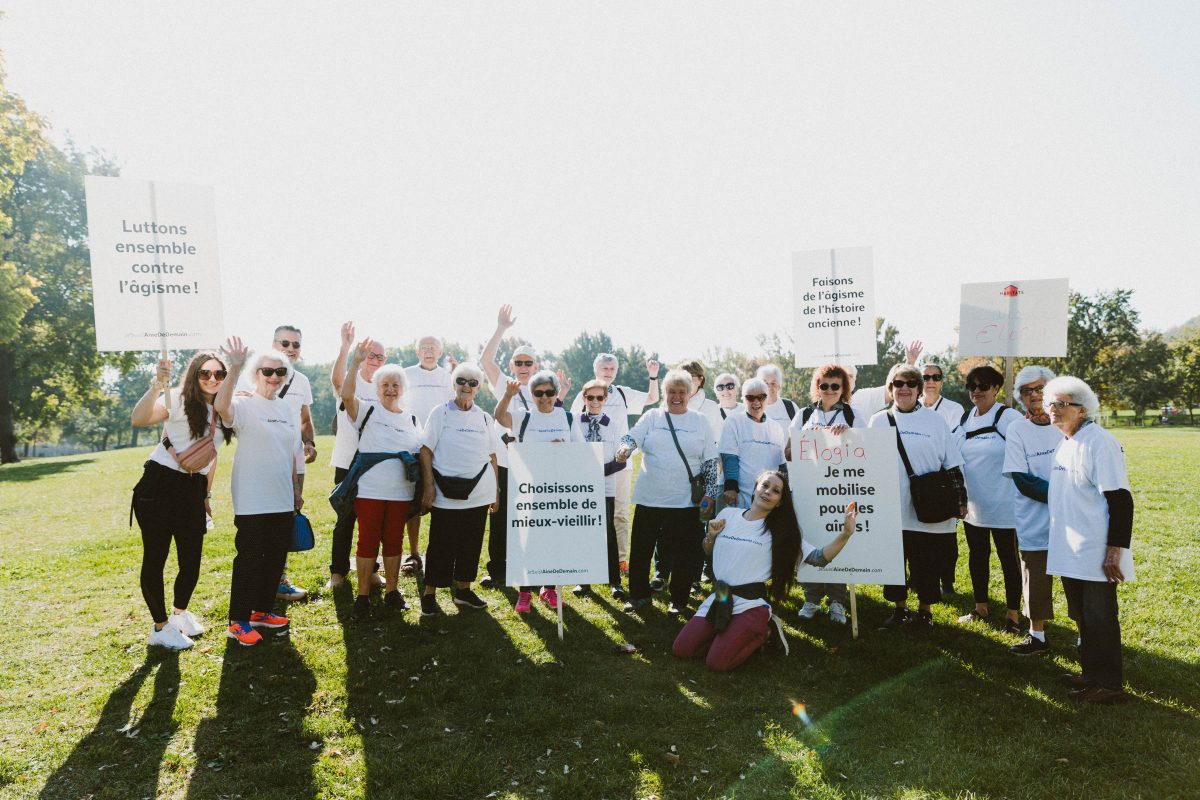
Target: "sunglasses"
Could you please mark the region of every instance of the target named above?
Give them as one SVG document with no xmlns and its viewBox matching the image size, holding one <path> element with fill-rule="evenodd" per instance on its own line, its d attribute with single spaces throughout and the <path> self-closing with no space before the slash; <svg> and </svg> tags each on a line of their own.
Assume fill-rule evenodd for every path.
<svg viewBox="0 0 1200 800">
<path fill-rule="evenodd" d="M 293 347 L 297 349 L 301 348 L 301 342 L 298 340 L 294 341 L 290 341 L 285 339 L 276 340 L 278 344 L 285 348 L 291 348 Z"/>
<path fill-rule="evenodd" d="M 1044 385 L 1039 386 L 1031 386 L 1022 388 L 1018 391 L 1021 396 L 1030 396 L 1036 394 L 1044 394 Z"/>
<path fill-rule="evenodd" d="M 534 397 L 542 398 L 555 396 L 558 393 L 553 389 L 547 389 L 543 390 L 539 389 L 540 390 L 532 390 L 531 393 Z"/>
<path fill-rule="evenodd" d="M 605 395 L 585 395 L 585 400 L 591 402 L 595 402 L 607 400 Z"/>
<path fill-rule="evenodd" d="M 923 375 L 921 379 L 925 382 L 940 382 L 943 380 L 943 376 L 940 374 L 935 375 Z"/>
<path fill-rule="evenodd" d="M 264 376 L 269 377 L 273 375 L 277 377 L 285 377 L 289 370 L 285 367 L 278 367 L 274 368 L 266 367 L 261 367 L 257 370 Z"/>
<path fill-rule="evenodd" d="M 757 394 L 753 395 L 745 395 L 744 399 L 748 402 L 762 402 L 766 400 L 767 395 L 763 394 Z"/>
<path fill-rule="evenodd" d="M 818 388 L 822 391 L 840 391 L 841 387 L 841 383 L 821 383 Z"/>
<path fill-rule="evenodd" d="M 1000 388 L 988 383 L 967 383 L 965 386 L 968 392 L 983 391 L 993 388 Z"/>
<path fill-rule="evenodd" d="M 736 383 L 726 383 L 724 384 L 718 384 L 714 387 L 717 391 L 721 391 L 732 390 L 736 388 Z"/>
<path fill-rule="evenodd" d="M 1067 407 L 1083 407 L 1083 404 L 1075 402 L 1065 401 L 1053 401 L 1047 404 L 1048 406 L 1060 411 Z"/>
<path fill-rule="evenodd" d="M 894 388 L 903 388 L 905 387 L 914 389 L 920 387 L 920 382 L 913 380 L 905 380 L 897 379 L 892 381 L 891 386 Z"/>
<path fill-rule="evenodd" d="M 479 385 L 479 381 L 475 379 L 471 379 L 460 377 L 455 380 L 457 385 L 461 386 L 465 385 L 474 388 Z"/>
<path fill-rule="evenodd" d="M 534 365 L 535 362 L 532 360 L 513 360 L 513 365 L 516 366 L 530 367 Z"/>
<path fill-rule="evenodd" d="M 204 369 L 198 369 L 197 372 L 198 377 L 202 380 L 214 379 L 220 381 L 224 380 L 227 376 L 227 370 L 223 369 L 212 370 Z"/>
</svg>

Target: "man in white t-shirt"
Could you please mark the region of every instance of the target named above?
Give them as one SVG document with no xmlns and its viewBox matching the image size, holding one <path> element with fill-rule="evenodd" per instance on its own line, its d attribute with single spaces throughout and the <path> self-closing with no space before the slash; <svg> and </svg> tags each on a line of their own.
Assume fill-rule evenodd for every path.
<svg viewBox="0 0 1200 800">
<path fill-rule="evenodd" d="M 434 336 L 425 336 L 418 340 L 416 348 L 419 363 L 404 368 L 407 385 L 403 400 L 405 410 L 416 416 L 423 427 L 433 409 L 454 399 L 455 395 L 451 375 L 458 362 L 452 355 L 447 358 L 448 369 L 439 363 L 444 351 L 443 340 Z M 414 516 L 407 522 L 407 534 L 409 553 L 402 565 L 402 571 L 411 573 L 419 571 L 423 566 L 419 550 L 421 516 Z"/>
<path fill-rule="evenodd" d="M 350 570 L 350 556 L 356 519 L 352 504 L 348 509 L 338 514 L 332 536 L 329 589 L 340 587 Z M 352 463 L 358 445 L 358 429 L 340 402 L 336 417 L 336 431 L 331 463 L 334 468 L 334 485 L 340 483 Z M 378 398 L 372 382 L 375 373 L 386 361 L 386 352 L 382 343 L 372 339 L 368 341 L 367 356 L 356 377 L 355 388 L 359 404 L 377 402 Z M 340 398 L 342 384 L 347 369 L 349 356 L 356 343 L 354 322 L 345 322 L 341 328 L 341 346 L 330 375 L 335 395 Z M 372 577 L 373 584 L 383 586 L 384 582 L 377 570 Z"/>
<path fill-rule="evenodd" d="M 641 414 L 646 406 L 656 404 L 659 398 L 659 363 L 652 359 L 646 361 L 649 383 L 647 391 L 638 390 L 628 386 L 615 384 L 619 363 L 618 357 L 610 353 L 601 353 L 595 357 L 593 364 L 594 377 L 608 385 L 607 398 L 603 412 L 611 421 L 613 436 L 617 442 L 629 429 L 629 416 Z M 621 470 L 615 473 L 614 521 L 618 551 L 618 560 L 622 571 L 627 570 L 629 535 L 629 501 L 632 482 L 632 470 Z M 577 418 L 584 412 L 583 392 L 577 394 L 571 405 L 571 413 Z"/>
<path fill-rule="evenodd" d="M 295 368 L 300 355 L 302 333 L 299 328 L 291 325 L 281 325 L 274 330 L 272 347 L 286 356 L 292 368 L 288 381 L 279 390 L 277 397 L 286 401 L 292 409 L 300 423 L 303 457 L 296 465 L 297 478 L 302 491 L 306 469 L 305 465 L 315 461 L 317 454 L 311 410 L 313 396 L 309 378 Z M 305 600 L 308 591 L 290 583 L 285 573 L 280 577 L 276 598 L 293 601 Z"/>
</svg>

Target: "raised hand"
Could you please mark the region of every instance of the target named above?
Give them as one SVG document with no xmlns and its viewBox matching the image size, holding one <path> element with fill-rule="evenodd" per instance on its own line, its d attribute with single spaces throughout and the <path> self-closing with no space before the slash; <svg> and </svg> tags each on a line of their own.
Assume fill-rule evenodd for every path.
<svg viewBox="0 0 1200 800">
<path fill-rule="evenodd" d="M 646 367 L 650 378 L 653 379 L 658 376 L 660 368 L 659 361 L 652 359 L 648 359 L 646 362 Z"/>
<path fill-rule="evenodd" d="M 504 397 L 510 399 L 519 393 L 521 385 L 519 381 L 514 379 L 506 381 Z"/>
<path fill-rule="evenodd" d="M 918 339 L 914 339 L 913 341 L 909 342 L 905 349 L 907 363 L 911 365 L 915 365 L 920 355 L 923 351 L 924 346 L 922 341 Z"/>
<path fill-rule="evenodd" d="M 369 352 L 372 341 L 369 336 L 360 341 L 355 347 L 352 358 L 352 364 L 357 369 L 366 359 Z"/>
<path fill-rule="evenodd" d="M 449 369 L 452 373 L 457 367 L 460 364 L 453 354 L 447 354 L 446 359 Z"/>
<path fill-rule="evenodd" d="M 355 339 L 355 327 L 353 321 L 348 321 L 342 324 L 340 332 L 341 344 L 348 349 L 353 343 Z"/>
<path fill-rule="evenodd" d="M 844 518 L 843 526 L 843 530 L 847 536 L 852 535 L 856 528 L 856 522 L 858 510 L 857 501 L 850 503 L 847 507 Z"/>
<path fill-rule="evenodd" d="M 507 330 L 516 322 L 516 318 L 513 314 L 511 305 L 505 304 L 500 307 L 497 317 L 497 327 L 503 330 Z"/>
<path fill-rule="evenodd" d="M 558 378 L 560 386 L 559 393 L 559 397 L 565 397 L 571 389 L 572 383 L 568 375 L 567 375 L 562 369 L 556 370 L 556 377 Z"/>
<path fill-rule="evenodd" d="M 165 385 L 170 381 L 172 370 L 172 362 L 168 359 L 162 358 L 158 360 L 156 367 L 156 380 L 161 384 Z"/>
<path fill-rule="evenodd" d="M 231 366 L 240 367 L 244 366 L 250 350 L 243 343 L 240 337 L 232 336 L 227 339 L 225 344 L 220 348 L 222 353 L 225 354 L 229 361 Z"/>
<path fill-rule="evenodd" d="M 715 519 L 708 523 L 708 531 L 709 535 L 714 537 L 720 534 L 726 525 L 726 519 Z"/>
</svg>

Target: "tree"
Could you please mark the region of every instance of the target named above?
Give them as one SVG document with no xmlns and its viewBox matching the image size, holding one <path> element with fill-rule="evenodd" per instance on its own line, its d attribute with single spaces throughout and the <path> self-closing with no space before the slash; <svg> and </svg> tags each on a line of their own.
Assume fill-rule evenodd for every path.
<svg viewBox="0 0 1200 800">
<path fill-rule="evenodd" d="M 794 337 L 788 332 L 786 347 L 779 333 L 758 336 L 759 343 L 764 347 L 766 359 L 760 362 L 752 359 L 747 366 L 755 369 L 763 363 L 775 363 L 785 373 L 781 394 L 802 403 L 809 402 L 812 368 L 798 368 L 794 366 Z M 876 330 L 876 364 L 858 366 L 855 386 L 870 387 L 883 385 L 889 371 L 895 364 L 905 362 L 905 348 L 898 329 L 881 317 L 877 317 L 875 322 Z"/>
<path fill-rule="evenodd" d="M 1072 375 L 1085 381 L 1097 394 L 1102 404 L 1115 409 L 1119 402 L 1113 383 L 1118 379 L 1117 359 L 1139 343 L 1139 315 L 1131 305 L 1132 289 L 1119 289 L 1109 292 L 1097 292 L 1093 297 L 1071 292 L 1069 303 L 1067 357 L 1052 359 L 1032 359 L 1033 363 L 1042 363 L 1060 375 Z"/>
<path fill-rule="evenodd" d="M 562 369 L 571 381 L 572 389 L 566 400 L 567 406 L 587 382 L 595 377 L 593 365 L 595 357 L 600 353 L 611 353 L 618 358 L 619 366 L 616 380 L 618 384 L 644 390 L 648 387 L 648 372 L 645 362 L 650 358 L 658 359 L 658 353 L 650 355 L 639 345 L 622 348 L 615 347 L 610 336 L 602 330 L 594 334 L 585 331 L 581 333 L 559 355 L 547 354 L 547 359 L 558 369 Z M 544 360 L 543 367 L 548 368 Z"/>
<path fill-rule="evenodd" d="M 1122 405 L 1134 409 L 1136 423 L 1143 422 L 1145 408 L 1156 408 L 1173 397 L 1176 391 L 1175 376 L 1171 368 L 1172 356 L 1169 348 L 1161 333 L 1146 331 L 1135 343 L 1118 349 L 1111 362 L 1111 375 L 1109 385 L 1115 399 Z"/>
<path fill-rule="evenodd" d="M 1187 408 L 1190 422 L 1194 424 L 1193 409 L 1200 404 L 1200 327 L 1197 327 L 1184 337 L 1176 340 L 1171 347 L 1172 365 L 1172 372 L 1174 376 L 1174 400 Z"/>
</svg>

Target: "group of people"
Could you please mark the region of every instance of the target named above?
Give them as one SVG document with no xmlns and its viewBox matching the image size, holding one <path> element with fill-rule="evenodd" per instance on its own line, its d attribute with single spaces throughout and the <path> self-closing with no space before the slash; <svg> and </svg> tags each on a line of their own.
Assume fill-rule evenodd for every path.
<svg viewBox="0 0 1200 800">
<path fill-rule="evenodd" d="M 423 575 L 420 614 L 439 615 L 438 588 L 458 607 L 482 609 L 490 604 L 474 591 L 507 586 L 507 448 L 522 442 L 601 443 L 604 457 L 609 589 L 631 614 L 647 610 L 657 589 L 667 589 L 667 613 L 683 618 L 703 575 L 713 590 L 685 624 L 673 648 L 680 657 L 703 655 L 712 669 L 731 669 L 772 638 L 787 650 L 776 612 L 803 562 L 821 567 L 836 558 L 856 530 L 856 504 L 849 503 L 840 534 L 820 549 L 805 540 L 796 520 L 786 468 L 792 433 L 806 429 L 894 428 L 896 434 L 906 583 L 883 588 L 894 610 L 881 627 L 920 630 L 933 625 L 932 606 L 954 590 L 958 521 L 963 520 L 974 606 L 959 622 L 976 625 L 987 619 L 991 548 L 999 557 L 1006 595 L 1002 630 L 1025 637 L 1010 650 L 1022 656 L 1046 651 L 1045 622 L 1053 617 L 1051 576 L 1059 574 L 1078 633 L 1083 675 L 1068 676 L 1075 698 L 1104 703 L 1124 697 L 1115 584 L 1133 575 L 1130 553 L 1133 507 L 1120 444 L 1097 423 L 1098 400 L 1084 382 L 1029 365 L 1014 381 L 1023 412 L 996 402 L 1004 376 L 988 364 L 966 373 L 970 410 L 941 395 L 943 367 L 918 361 L 922 345 L 915 341 L 881 387 L 856 388 L 854 367 L 829 363 L 814 370 L 806 403 L 785 398 L 781 369 L 767 364 L 746 380 L 725 372 L 715 377 L 715 401 L 705 396 L 706 372 L 695 360 L 666 371 L 648 360 L 649 385 L 642 389 L 617 383 L 618 358 L 599 353 L 591 380 L 572 398 L 567 376 L 542 369 L 533 347 L 518 346 L 503 369 L 495 358 L 502 338 L 517 320 L 505 305 L 478 364 L 442 362 L 442 341 L 430 336 L 419 340 L 417 365 L 387 365 L 384 346 L 345 323 L 331 380 L 339 401 L 332 458 L 338 510 L 331 543 L 329 589 L 356 575 L 355 618 L 371 616 L 372 587 L 383 586 L 382 609 L 397 613 L 408 607 L 398 582 L 402 570 Z M 170 384 L 172 365 L 165 360 L 132 414 L 134 425 L 162 425 L 163 433 L 134 491 L 133 507 L 145 542 L 140 585 L 154 621 L 149 643 L 184 650 L 205 629 L 187 607 L 196 583 L 219 446 L 238 437 L 231 478 L 236 540 L 227 635 L 245 646 L 260 642 L 259 629 L 284 627 L 289 620 L 273 612 L 275 599 L 301 600 L 307 594 L 285 576 L 294 515 L 302 508 L 305 466 L 316 458 L 309 382 L 293 366 L 302 348 L 299 328 L 281 325 L 271 348 L 252 354 L 238 338 L 190 360 L 178 388 Z M 803 583 L 802 621 L 826 611 L 835 624 L 847 622 L 847 587 L 842 583 Z M 557 586 L 519 585 L 514 612 L 528 614 L 534 599 L 556 609 Z M 173 538 L 180 564 L 168 615 L 162 573 Z M 491 415 L 475 402 L 485 380 L 498 401 Z M 420 551 L 420 516 L 430 515 L 424 559 Z M 476 583 L 486 529 L 488 545 L 486 574 Z M 642 454 L 635 487 L 631 467 L 635 452 Z M 587 598 L 594 590 L 584 584 L 573 592 Z"/>
</svg>

